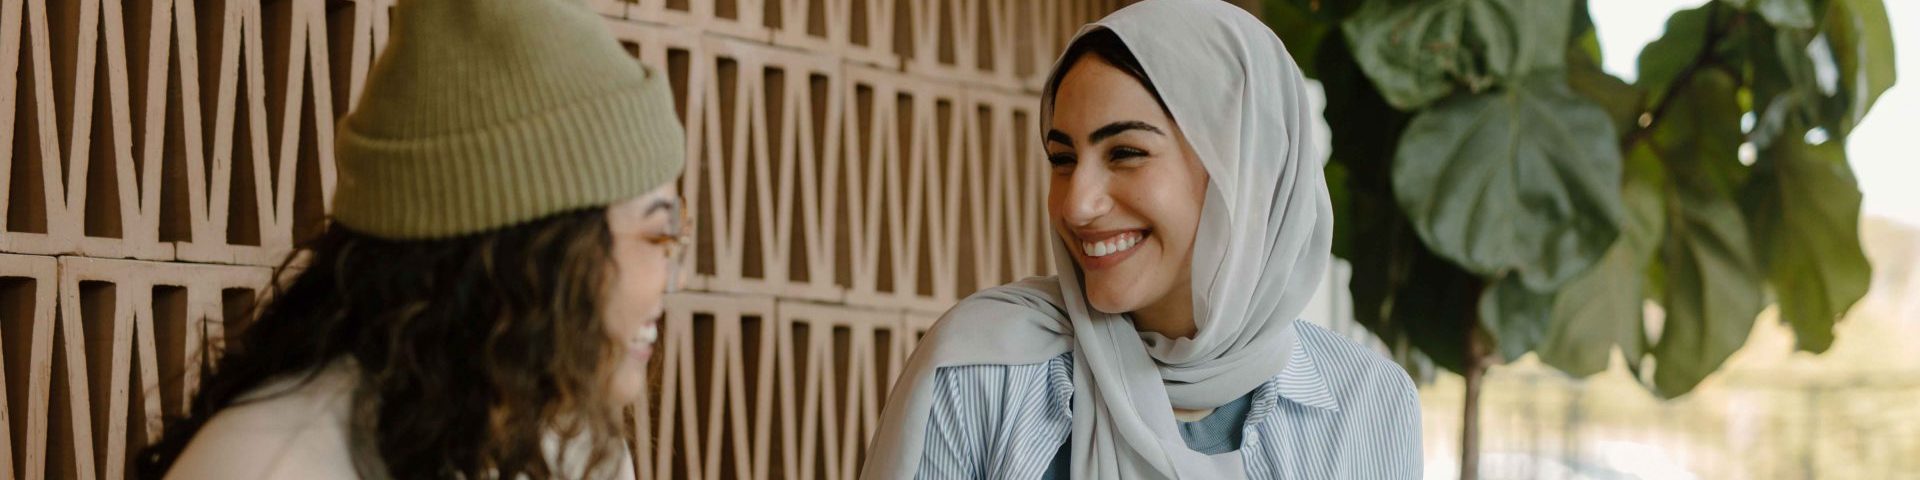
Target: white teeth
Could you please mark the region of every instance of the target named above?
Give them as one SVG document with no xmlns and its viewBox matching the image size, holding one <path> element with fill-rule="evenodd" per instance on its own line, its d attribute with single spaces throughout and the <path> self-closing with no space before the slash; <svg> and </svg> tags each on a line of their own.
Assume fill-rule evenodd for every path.
<svg viewBox="0 0 1920 480">
<path fill-rule="evenodd" d="M 658 329 L 657 324 L 651 324 L 644 327 L 637 332 L 635 339 L 635 343 L 648 344 L 654 343 L 658 337 Z"/>
<path fill-rule="evenodd" d="M 1083 243 L 1083 250 L 1089 257 L 1102 257 L 1132 249 L 1143 237 L 1138 233 L 1130 233 L 1122 234 L 1104 241 L 1091 243 Z"/>
</svg>

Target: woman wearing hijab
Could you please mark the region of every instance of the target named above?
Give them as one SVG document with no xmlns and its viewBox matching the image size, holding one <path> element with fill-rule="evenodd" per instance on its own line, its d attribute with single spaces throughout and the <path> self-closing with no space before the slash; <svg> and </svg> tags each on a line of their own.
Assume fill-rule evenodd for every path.
<svg viewBox="0 0 1920 480">
<path fill-rule="evenodd" d="M 1329 264 L 1332 213 L 1309 130 L 1312 120 L 1304 79 L 1276 36 L 1255 18 L 1227 3 L 1213 0 L 1151 0 L 1130 6 L 1082 29 L 1053 71 L 1043 95 L 1044 140 L 1052 168 L 1048 203 L 1058 277 L 1032 279 L 979 292 L 952 308 L 922 340 L 891 394 L 864 470 L 864 478 L 1126 478 L 1228 479 L 1416 478 L 1421 475 L 1419 404 L 1406 373 L 1386 358 L 1298 319 Z"/>
<path fill-rule="evenodd" d="M 180 417 L 168 420 L 162 439 L 135 458 L 140 478 L 215 479 L 320 478 L 469 479 L 632 478 L 621 412 L 640 396 L 666 289 L 673 285 L 683 218 L 673 181 L 681 171 L 685 149 L 666 76 L 636 64 L 610 35 L 599 16 L 572 0 L 403 0 L 394 7 L 394 36 L 371 73 L 356 109 L 341 122 L 336 146 L 339 180 L 331 224 L 311 247 L 298 276 L 279 289 L 230 340 Z"/>
</svg>

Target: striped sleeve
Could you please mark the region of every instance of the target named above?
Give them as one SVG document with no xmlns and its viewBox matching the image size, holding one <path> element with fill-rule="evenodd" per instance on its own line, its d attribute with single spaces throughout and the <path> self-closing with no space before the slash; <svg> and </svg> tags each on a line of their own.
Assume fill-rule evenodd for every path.
<svg viewBox="0 0 1920 480">
<path fill-rule="evenodd" d="M 1250 478 L 1279 478 L 1278 472 L 1291 471 L 1303 473 L 1305 478 L 1417 479 L 1422 477 L 1421 414 L 1417 391 L 1405 370 L 1383 356 L 1339 336 L 1302 323 L 1301 336 L 1304 358 L 1297 358 L 1291 363 L 1313 367 L 1300 369 L 1320 378 L 1316 383 L 1325 385 L 1329 398 L 1294 392 L 1292 400 L 1266 428 L 1284 442 L 1268 442 L 1267 455 L 1291 458 L 1289 466 L 1258 469 Z M 1335 407 L 1330 409 L 1302 408 L 1298 401 Z M 1284 381 L 1275 381 L 1282 391 L 1288 389 Z"/>
<path fill-rule="evenodd" d="M 937 369 L 935 377 L 936 397 L 930 413 L 918 476 L 923 479 L 965 479 L 982 478 L 981 469 L 988 447 L 982 440 L 981 418 L 995 417 L 996 406 L 981 400 L 1002 393 L 1007 372 L 1005 367 L 980 365 Z"/>
<path fill-rule="evenodd" d="M 1042 364 L 1018 365 L 979 365 L 943 367 L 935 371 L 936 396 L 928 421 L 918 478 L 931 479 L 1032 478 L 1038 476 L 1066 440 L 1070 426 L 1071 370 L 1069 357 L 1063 355 Z"/>
<path fill-rule="evenodd" d="M 1368 433 L 1371 438 L 1367 446 L 1376 449 L 1377 461 L 1355 463 L 1359 472 L 1350 478 L 1416 479 L 1422 478 L 1422 430 L 1421 409 L 1416 389 L 1405 370 L 1394 364 L 1375 364 L 1367 390 L 1360 398 L 1378 399 L 1378 409 L 1374 412 L 1359 412 L 1354 422 L 1362 425 L 1357 429 Z"/>
</svg>

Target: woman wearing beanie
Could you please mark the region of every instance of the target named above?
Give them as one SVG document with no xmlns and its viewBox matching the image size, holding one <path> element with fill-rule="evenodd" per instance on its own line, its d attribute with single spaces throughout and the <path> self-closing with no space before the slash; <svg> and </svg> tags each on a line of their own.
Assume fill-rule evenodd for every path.
<svg viewBox="0 0 1920 480">
<path fill-rule="evenodd" d="M 161 441 L 139 453 L 137 471 L 145 478 L 220 479 L 295 478 L 631 478 L 634 474 L 623 443 L 622 408 L 643 393 L 646 366 L 666 290 L 673 285 L 683 225 L 674 182 L 684 162 L 683 137 L 664 75 L 642 68 L 624 53 L 595 14 L 567 0 L 401 0 L 394 9 L 394 37 L 371 73 L 363 99 L 341 123 L 336 147 L 339 177 L 331 225 L 310 247 L 299 276 L 280 286 L 213 363 L 183 418 L 169 419 Z"/>
<path fill-rule="evenodd" d="M 1131 5 L 1081 30 L 1054 69 L 1042 95 L 1042 138 L 1051 168 L 1047 209 L 1057 277 L 1037 278 L 986 290 L 956 304 L 921 341 L 892 391 L 863 478 L 1228 479 L 1403 479 L 1420 477 L 1420 411 L 1414 388 L 1404 370 L 1382 356 L 1300 319 L 1331 258 L 1332 211 L 1310 132 L 1307 84 L 1277 37 L 1249 13 L 1219 0 L 1149 0 Z"/>
</svg>

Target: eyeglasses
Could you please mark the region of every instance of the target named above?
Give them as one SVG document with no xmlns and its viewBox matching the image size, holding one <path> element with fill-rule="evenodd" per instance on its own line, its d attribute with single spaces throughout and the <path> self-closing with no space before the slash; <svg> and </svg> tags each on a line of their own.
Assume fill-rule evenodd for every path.
<svg viewBox="0 0 1920 480">
<path fill-rule="evenodd" d="M 690 250 L 694 240 L 691 227 L 694 221 L 690 211 L 681 210 L 680 220 L 672 226 L 667 234 L 649 236 L 644 239 L 649 243 L 662 249 L 668 262 L 668 292 L 677 291 L 683 287 L 686 279 L 683 270 L 682 264 L 685 258 L 686 252 Z"/>
</svg>

